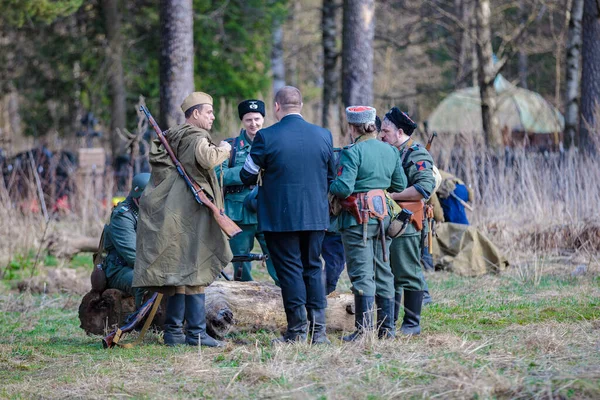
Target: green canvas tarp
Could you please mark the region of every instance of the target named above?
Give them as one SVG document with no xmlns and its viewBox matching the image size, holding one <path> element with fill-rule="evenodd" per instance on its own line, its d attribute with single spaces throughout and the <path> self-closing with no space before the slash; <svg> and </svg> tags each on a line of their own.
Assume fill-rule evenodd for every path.
<svg viewBox="0 0 600 400">
<path fill-rule="evenodd" d="M 490 273 L 498 273 L 505 269 L 509 263 L 500 251 L 490 240 L 473 226 L 451 223 L 437 223 L 436 228 L 436 235 L 433 242 L 433 257 L 436 269 L 440 269 L 455 273 L 462 276 L 478 276 Z"/>
</svg>

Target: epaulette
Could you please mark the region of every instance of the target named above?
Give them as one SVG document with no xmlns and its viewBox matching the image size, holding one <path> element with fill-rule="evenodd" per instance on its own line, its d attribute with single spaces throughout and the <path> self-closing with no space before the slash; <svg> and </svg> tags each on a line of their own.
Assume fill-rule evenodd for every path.
<svg viewBox="0 0 600 400">
<path fill-rule="evenodd" d="M 348 145 L 344 147 L 343 146 L 343 150 L 346 150 L 354 146 L 354 142 L 353 144 Z"/>
<path fill-rule="evenodd" d="M 230 144 L 230 145 L 234 143 L 232 142 L 237 138 L 233 137 L 228 138 L 224 139 L 224 141 Z"/>
<path fill-rule="evenodd" d="M 421 145 L 418 143 L 413 144 L 411 147 L 410 147 L 412 151 L 415 151 L 420 149 Z"/>
</svg>

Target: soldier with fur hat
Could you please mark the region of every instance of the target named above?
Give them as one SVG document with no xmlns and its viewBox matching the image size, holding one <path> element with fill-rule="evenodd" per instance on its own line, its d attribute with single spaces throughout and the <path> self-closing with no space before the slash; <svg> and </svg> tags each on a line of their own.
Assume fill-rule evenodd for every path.
<svg viewBox="0 0 600 400">
<path fill-rule="evenodd" d="M 392 193 L 391 197 L 403 207 L 413 211 L 413 215 L 421 215 L 424 205 L 434 191 L 435 181 L 433 173 L 433 159 L 424 146 L 414 141 L 411 136 L 418 125 L 405 113 L 395 107 L 386 114 L 382 123 L 380 136 L 383 141 L 390 144 L 399 150 L 403 169 L 408 179 L 408 188 L 398 193 Z M 423 299 L 424 282 L 421 278 L 422 274 L 420 261 L 421 245 L 421 233 L 419 229 L 426 228 L 416 220 L 410 224 L 402 235 L 394 239 L 390 247 L 390 260 L 394 278 L 396 309 L 394 317 L 394 325 L 397 321 L 403 292 L 404 292 L 404 317 L 401 329 L 402 333 L 411 335 L 420 333 L 420 317 Z"/>
<path fill-rule="evenodd" d="M 377 317 L 378 337 L 383 338 L 393 337 L 394 293 L 393 276 L 386 254 L 389 250 L 390 240 L 381 232 L 386 230 L 390 222 L 389 210 L 384 191 L 388 189 L 399 193 L 405 189 L 407 181 L 400 162 L 399 151 L 377 140 L 376 122 L 376 111 L 373 107 L 356 106 L 346 108 L 346 115 L 353 144 L 342 151 L 337 177 L 330 186 L 330 192 L 341 200 L 342 209 L 338 222 L 346 255 L 346 264 L 355 299 L 355 332 L 342 338 L 346 341 L 354 341 L 365 333 L 374 329 L 373 318 L 373 310 L 377 308 Z M 380 218 L 374 217 L 372 211 L 381 214 Z"/>
<path fill-rule="evenodd" d="M 220 167 L 216 168 L 216 172 L 223 185 L 225 209 L 226 214 L 242 229 L 241 233 L 230 239 L 230 246 L 234 255 L 250 253 L 254 245 L 254 239 L 257 239 L 264 254 L 268 254 L 264 234 L 257 229 L 258 224 L 256 208 L 253 202 L 257 195 L 258 187 L 254 185 L 244 185 L 240 178 L 240 172 L 251 149 L 252 144 L 257 132 L 261 129 L 264 123 L 265 111 L 265 105 L 262 100 L 251 99 L 240 102 L 238 106 L 238 112 L 243 128 L 237 137 L 225 140 L 231 144 L 232 148 L 229 158 L 222 163 Z M 252 281 L 251 268 L 251 262 L 235 262 L 234 267 L 234 279 L 240 281 Z M 277 285 L 279 284 L 273 264 L 270 257 L 266 262 L 268 272 Z"/>
<path fill-rule="evenodd" d="M 151 178 L 141 198 L 136 251 L 137 257 L 133 283 L 134 287 L 146 288 L 151 291 L 160 292 L 168 296 L 164 332 L 164 343 L 171 346 L 182 344 L 210 346 L 222 346 L 222 343 L 209 336 L 206 330 L 206 321 L 204 288 L 212 283 L 232 258 L 227 238 L 213 217 L 209 209 L 197 203 L 160 141 L 155 139 L 150 150 Z M 229 157 L 231 146 L 225 142 L 216 147 L 209 132 L 215 119 L 211 96 L 201 92 L 194 92 L 185 99 L 182 106 L 185 116 L 185 122 L 168 130 L 165 135 L 175 155 L 192 180 L 198 183 L 214 201 L 218 208 L 223 209 L 218 182 L 214 169 Z M 186 323 L 185 334 L 183 330 L 184 319 Z"/>
</svg>

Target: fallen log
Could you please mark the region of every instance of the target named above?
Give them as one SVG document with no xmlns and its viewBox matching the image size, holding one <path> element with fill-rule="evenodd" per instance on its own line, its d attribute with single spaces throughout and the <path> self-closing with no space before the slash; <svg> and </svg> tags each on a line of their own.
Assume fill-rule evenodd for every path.
<svg viewBox="0 0 600 400">
<path fill-rule="evenodd" d="M 67 234 L 55 233 L 48 240 L 47 249 L 49 254 L 62 259 L 67 259 L 69 260 L 79 253 L 86 252 L 96 252 L 98 248 L 99 237 L 89 237 L 81 236 L 77 237 L 66 235 Z"/>
<path fill-rule="evenodd" d="M 273 284 L 262 282 L 234 282 L 218 281 L 206 288 L 207 331 L 212 336 L 219 339 L 230 333 L 243 332 L 255 332 L 262 330 L 280 332 L 286 329 L 286 321 L 280 289 Z M 88 334 L 105 335 L 116 326 L 122 325 L 127 315 L 134 311 L 133 299 L 124 293 L 114 289 L 108 289 L 101 294 L 90 292 L 83 298 L 79 311 L 81 326 Z M 327 326 L 329 332 L 351 332 L 354 328 L 354 317 L 350 307 L 353 303 L 353 296 L 347 293 L 341 294 L 334 293 L 328 297 Z M 161 329 L 164 320 L 164 303 L 159 309 L 154 325 Z"/>
</svg>

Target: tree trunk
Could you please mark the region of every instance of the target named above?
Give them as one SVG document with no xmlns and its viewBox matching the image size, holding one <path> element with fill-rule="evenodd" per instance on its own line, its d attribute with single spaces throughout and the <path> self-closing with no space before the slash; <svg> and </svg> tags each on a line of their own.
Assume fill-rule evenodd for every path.
<svg viewBox="0 0 600 400">
<path fill-rule="evenodd" d="M 194 91 L 194 59 L 193 36 L 193 13 L 192 0 L 160 0 L 160 21 L 161 39 L 160 62 L 160 120 L 161 128 L 165 129 L 184 122 L 184 115 L 181 109 L 181 104 L 187 95 Z"/>
<path fill-rule="evenodd" d="M 477 39 L 478 37 L 477 51 L 479 70 L 478 72 L 482 114 L 482 121 L 486 146 L 497 151 L 503 145 L 496 113 L 496 94 L 494 86 L 494 80 L 497 74 L 494 66 L 492 45 L 491 40 L 490 17 L 491 13 L 489 0 L 475 0 L 476 8 L 475 12 L 477 20 Z"/>
<path fill-rule="evenodd" d="M 520 86 L 526 90 L 528 86 L 527 82 L 528 72 L 528 56 L 525 52 L 521 46 L 518 53 L 518 73 Z M 528 19 L 528 15 L 525 9 L 525 0 L 520 0 L 519 5 L 521 20 L 522 23 L 526 23 Z"/>
<path fill-rule="evenodd" d="M 339 81 L 339 75 L 337 67 L 338 50 L 336 44 L 337 37 L 336 16 L 337 5 L 335 0 L 323 0 L 322 19 L 322 35 L 324 67 L 323 78 L 322 124 L 323 127 L 330 129 L 330 117 L 337 112 L 337 105 Z"/>
<path fill-rule="evenodd" d="M 272 40 L 271 65 L 273 80 L 273 94 L 276 94 L 278 90 L 285 86 L 285 68 L 283 44 L 283 32 L 281 20 L 275 19 L 273 26 Z"/>
<path fill-rule="evenodd" d="M 256 332 L 260 330 L 283 331 L 286 327 L 286 319 L 280 289 L 273 284 L 258 282 L 236 282 L 216 281 L 205 289 L 207 330 L 210 335 L 220 339 L 229 333 L 240 332 Z M 89 334 L 103 335 L 117 326 L 121 326 L 126 316 L 134 310 L 133 298 L 118 290 L 108 289 L 101 293 L 91 291 L 83 297 L 79 310 L 79 316 L 82 328 Z M 354 330 L 353 295 L 349 293 L 328 296 L 327 321 L 328 332 L 350 332 Z M 164 302 L 154 319 L 154 325 L 161 328 L 164 322 Z"/>
<path fill-rule="evenodd" d="M 573 146 L 577 146 L 579 141 L 578 135 L 579 121 L 580 80 L 581 78 L 581 57 L 582 35 L 582 21 L 584 0 L 573 0 L 572 7 L 570 11 L 569 30 L 566 59 L 566 86 L 565 123 L 565 127 L 564 144 L 567 149 Z"/>
<path fill-rule="evenodd" d="M 373 105 L 373 47 L 375 20 L 375 7 L 374 0 L 344 0 L 343 19 L 342 79 L 342 100 L 345 107 L 353 105 Z"/>
<path fill-rule="evenodd" d="M 463 25 L 458 30 L 458 40 L 459 44 L 458 55 L 457 70 L 455 84 L 456 89 L 460 89 L 468 86 L 467 79 L 469 72 L 472 68 L 469 57 L 471 50 L 470 30 L 471 12 L 471 7 L 467 0 L 455 0 L 455 8 L 459 11 L 458 19 L 459 17 Z"/>
<path fill-rule="evenodd" d="M 580 148 L 585 150 L 591 154 L 595 153 L 595 145 L 596 141 L 592 137 L 594 128 L 598 129 L 600 122 L 595 120 L 596 108 L 600 101 L 600 2 L 597 0 L 585 0 L 582 24 L 583 39 L 582 48 L 582 68 L 581 91 L 581 109 L 580 132 Z"/>
<path fill-rule="evenodd" d="M 106 50 L 108 61 L 108 84 L 111 103 L 110 110 L 111 114 L 110 133 L 110 141 L 113 158 L 124 152 L 124 144 L 117 133 L 117 129 L 123 132 L 126 127 L 126 91 L 124 82 L 123 59 L 123 39 L 121 29 L 121 14 L 119 10 L 119 0 L 101 0 L 101 6 L 103 11 L 104 23 L 108 45 Z"/>
</svg>

